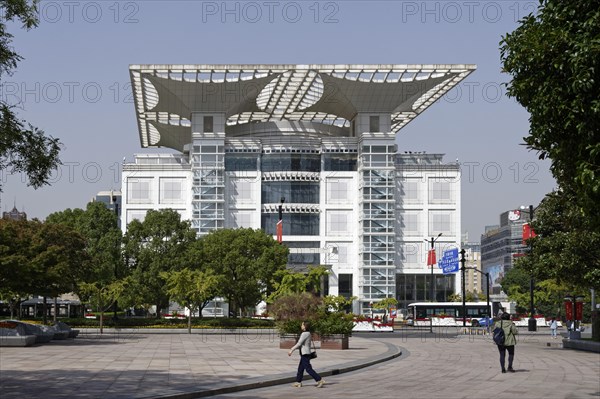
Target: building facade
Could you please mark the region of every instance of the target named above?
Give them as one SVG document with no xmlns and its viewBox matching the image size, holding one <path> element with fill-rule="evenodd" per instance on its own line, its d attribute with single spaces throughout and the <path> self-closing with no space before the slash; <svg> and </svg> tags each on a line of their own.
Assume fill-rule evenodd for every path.
<svg viewBox="0 0 600 399">
<path fill-rule="evenodd" d="M 17 209 L 16 204 L 11 211 L 4 211 L 2 215 L 3 219 L 19 221 L 17 220 L 27 220 L 27 215 L 24 211 L 22 212 Z"/>
<path fill-rule="evenodd" d="M 465 271 L 465 288 L 467 292 L 470 292 L 478 295 L 480 300 L 484 299 L 487 292 L 486 283 L 486 278 L 482 269 L 481 260 L 481 247 L 479 243 L 472 243 L 468 242 L 463 244 L 462 248 L 466 251 L 465 256 L 466 260 L 465 265 L 467 269 Z"/>
<path fill-rule="evenodd" d="M 108 209 L 116 214 L 119 228 L 121 228 L 121 210 L 122 196 L 120 191 L 115 191 L 112 190 L 108 191 L 102 191 L 98 192 L 94 198 L 92 198 L 92 202 L 100 202 L 104 204 Z"/>
<path fill-rule="evenodd" d="M 490 297 L 495 301 L 507 301 L 506 293 L 503 292 L 500 283 L 506 272 L 512 268 L 516 259 L 521 256 L 525 255 L 527 248 L 523 243 L 523 225 L 529 222 L 528 211 L 518 210 L 511 210 L 503 212 L 500 216 L 500 225 L 486 226 L 485 232 L 481 237 L 481 261 L 483 273 L 490 273 Z"/>
<path fill-rule="evenodd" d="M 160 66 L 130 66 L 139 131 L 142 147 L 169 147 L 178 153 L 136 155 L 133 163 L 123 164 L 122 206 L 123 230 L 132 219 L 143 219 L 147 210 L 169 208 L 177 210 L 201 236 L 216 229 L 245 227 L 264 230 L 275 237 L 279 206 L 283 212 L 283 243 L 290 248 L 289 267 L 303 271 L 308 265 L 327 264 L 331 269 L 328 285 L 329 293 L 356 297 L 353 312 L 368 312 L 372 303 L 387 297 L 397 297 L 402 304 L 426 298 L 433 283 L 437 299 L 454 292 L 460 284 L 454 276 L 444 276 L 434 267 L 434 280 L 425 264 L 428 245 L 423 239 L 442 233 L 435 248 L 457 247 L 460 240 L 460 174 L 458 163 L 444 164 L 440 154 L 399 153 L 396 137 L 398 131 L 475 69 L 473 65 L 374 65 L 241 65 L 218 66 L 212 65 Z"/>
</svg>

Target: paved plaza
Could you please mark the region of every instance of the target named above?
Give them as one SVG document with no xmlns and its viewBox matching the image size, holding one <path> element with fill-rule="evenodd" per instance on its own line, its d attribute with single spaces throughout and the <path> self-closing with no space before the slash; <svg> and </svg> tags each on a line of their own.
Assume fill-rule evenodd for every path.
<svg viewBox="0 0 600 399">
<path fill-rule="evenodd" d="M 279 349 L 279 339 L 273 330 L 247 331 L 241 334 L 195 331 L 190 335 L 180 331 L 167 333 L 108 331 L 102 336 L 88 329 L 77 338 L 24 348 L 0 347 L 0 398 L 188 398 L 209 396 L 223 398 L 440 398 L 600 398 L 600 354 L 562 349 L 559 340 L 551 340 L 545 332 L 521 333 L 516 351 L 515 374 L 501 374 L 497 351 L 489 336 L 457 334 L 457 330 L 396 332 L 385 334 L 360 334 L 351 338 L 350 351 L 319 350 L 319 356 L 313 363 L 315 369 L 325 375 L 326 384 L 323 389 L 314 389 L 314 381 L 307 377 L 303 388 L 291 388 L 298 361 L 297 354 L 288 358 L 287 350 Z"/>
</svg>

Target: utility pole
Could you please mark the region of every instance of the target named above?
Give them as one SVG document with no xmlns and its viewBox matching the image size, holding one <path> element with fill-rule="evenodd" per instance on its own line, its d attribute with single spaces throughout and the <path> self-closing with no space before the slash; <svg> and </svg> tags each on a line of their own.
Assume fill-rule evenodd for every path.
<svg viewBox="0 0 600 399">
<path fill-rule="evenodd" d="M 431 237 L 431 239 L 426 239 L 424 240 L 430 242 L 430 244 L 431 248 L 429 254 L 428 252 L 428 264 L 431 263 L 431 275 L 430 296 L 430 301 L 435 302 L 434 293 L 434 266 L 435 266 L 433 261 L 430 261 L 430 255 L 431 253 L 435 254 L 434 244 L 437 239 L 444 233 L 440 233 L 435 237 Z"/>
<path fill-rule="evenodd" d="M 462 285 L 462 309 L 463 327 L 466 327 L 466 301 L 465 297 L 466 291 L 466 284 L 465 279 L 466 281 L 465 273 L 466 269 L 465 264 L 466 263 L 465 254 L 466 252 L 464 248 L 460 250 L 461 258 L 460 260 L 461 264 L 461 271 L 462 275 L 461 279 Z"/>
<path fill-rule="evenodd" d="M 537 324 L 534 315 L 535 310 L 534 305 L 534 290 L 535 282 L 533 276 L 531 276 L 530 283 L 530 317 L 528 321 L 528 331 L 537 331 Z M 534 209 L 533 205 L 529 205 L 529 218 L 530 230 L 532 232 L 531 223 L 533 221 Z M 530 241 L 529 245 L 529 254 L 531 255 L 533 250 L 533 246 Z"/>
</svg>

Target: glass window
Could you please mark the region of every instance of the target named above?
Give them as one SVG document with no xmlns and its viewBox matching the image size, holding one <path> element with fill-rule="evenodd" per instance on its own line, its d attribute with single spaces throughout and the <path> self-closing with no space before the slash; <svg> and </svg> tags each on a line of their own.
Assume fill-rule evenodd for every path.
<svg viewBox="0 0 600 399">
<path fill-rule="evenodd" d="M 399 230 L 403 235 L 408 236 L 416 236 L 420 235 L 419 216 L 419 212 L 411 212 L 407 211 L 398 215 Z"/>
<path fill-rule="evenodd" d="M 328 211 L 328 234 L 332 234 L 349 233 L 349 212 L 337 211 Z"/>
<path fill-rule="evenodd" d="M 328 203 L 337 203 L 342 202 L 348 200 L 348 192 L 349 180 L 327 180 L 327 186 L 328 192 L 327 199 Z"/>
<path fill-rule="evenodd" d="M 254 202 L 254 189 L 255 185 L 254 182 L 248 181 L 244 179 L 232 179 L 230 193 L 232 201 L 239 202 Z"/>
<path fill-rule="evenodd" d="M 283 236 L 290 235 L 319 235 L 319 214 L 305 213 L 283 213 Z M 267 234 L 274 235 L 276 234 L 276 225 L 278 221 L 278 213 L 264 213 L 261 220 L 262 228 Z"/>
<path fill-rule="evenodd" d="M 127 213 L 127 217 L 126 222 L 128 225 L 131 221 L 135 220 L 139 220 L 141 222 L 143 222 L 145 218 L 147 211 L 148 210 L 128 210 Z"/>
<path fill-rule="evenodd" d="M 398 181 L 398 197 L 401 202 L 412 203 L 419 202 L 420 198 L 419 191 L 419 179 L 402 179 Z"/>
<path fill-rule="evenodd" d="M 353 153 L 348 154 L 344 153 L 325 153 L 324 156 L 324 171 L 357 171 L 357 154 Z"/>
<path fill-rule="evenodd" d="M 353 286 L 353 274 L 339 274 L 338 279 L 338 294 L 346 298 L 349 298 L 353 296 L 352 286 Z"/>
<path fill-rule="evenodd" d="M 181 203 L 185 202 L 186 195 L 185 190 L 185 178 L 160 178 L 160 203 L 169 204 L 177 203 Z"/>
<path fill-rule="evenodd" d="M 258 154 L 254 153 L 249 154 L 231 153 L 225 153 L 225 171 L 257 171 L 257 166 Z"/>
<path fill-rule="evenodd" d="M 430 212 L 430 224 L 429 222 L 430 231 L 429 235 L 443 233 L 447 235 L 452 233 L 452 220 L 450 212 Z"/>
<path fill-rule="evenodd" d="M 151 186 L 152 178 L 129 178 L 127 182 L 128 186 L 128 203 L 147 203 L 152 202 L 151 197 Z"/>
<path fill-rule="evenodd" d="M 208 133 L 212 133 L 213 131 L 213 116 L 204 116 L 203 119 L 203 132 Z"/>
<path fill-rule="evenodd" d="M 451 186 L 450 182 L 439 179 L 430 179 L 429 195 L 429 199 L 430 203 L 449 203 L 452 201 L 452 197 Z"/>
<path fill-rule="evenodd" d="M 262 185 L 262 204 L 275 203 L 280 203 L 281 198 L 284 197 L 286 203 L 311 204 L 319 203 L 320 189 L 320 184 L 317 182 L 282 182 L 264 182 Z"/>
<path fill-rule="evenodd" d="M 273 153 L 269 154 L 263 154 L 261 158 L 261 169 L 263 172 L 284 171 L 297 171 L 320 172 L 321 168 L 321 158 L 319 154 L 287 153 Z"/>
<path fill-rule="evenodd" d="M 290 253 L 288 256 L 288 264 L 301 264 L 316 265 L 320 264 L 320 253 L 309 252 L 311 253 Z"/>
<path fill-rule="evenodd" d="M 379 132 L 380 130 L 380 119 L 378 115 L 373 115 L 369 116 L 369 131 L 372 132 Z"/>
</svg>

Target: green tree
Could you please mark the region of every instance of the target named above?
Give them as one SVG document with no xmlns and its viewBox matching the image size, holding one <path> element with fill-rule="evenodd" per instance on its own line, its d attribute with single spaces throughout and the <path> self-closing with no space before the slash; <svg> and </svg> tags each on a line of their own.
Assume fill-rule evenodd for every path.
<svg viewBox="0 0 600 399">
<path fill-rule="evenodd" d="M 85 281 L 109 285 L 117 279 L 125 277 L 127 272 L 122 255 L 122 234 L 117 222 L 117 216 L 101 202 L 90 202 L 85 209 L 68 209 L 50 214 L 46 219 L 46 223 L 62 224 L 69 226 L 81 234 L 85 239 L 90 273 L 85 276 Z"/>
<path fill-rule="evenodd" d="M 15 311 L 19 309 L 22 299 L 32 294 L 31 282 L 33 273 L 30 261 L 30 257 L 32 253 L 31 243 L 33 235 L 33 231 L 31 227 L 31 223 L 26 221 L 16 221 L 4 219 L 0 219 L 0 299 L 6 301 L 10 304 L 11 312 L 11 318 L 14 317 Z"/>
<path fill-rule="evenodd" d="M 256 306 L 261 300 L 266 298 L 274 291 L 273 278 L 279 270 L 283 270 L 287 262 L 288 249 L 261 230 L 243 229 L 225 229 L 213 231 L 201 239 L 201 257 L 203 266 L 212 269 L 217 275 L 221 275 L 227 283 L 222 287 L 221 294 L 228 299 L 231 310 L 237 315 L 237 309 L 244 309 Z"/>
<path fill-rule="evenodd" d="M 282 269 L 278 270 L 274 273 L 273 284 L 273 290 L 267 299 L 271 303 L 279 297 L 295 293 L 306 292 L 319 293 L 321 290 L 321 280 L 329 275 L 329 270 L 324 266 L 309 266 L 307 273 L 298 272 L 288 269 Z"/>
<path fill-rule="evenodd" d="M 600 7 L 597 2 L 588 2 L 553 0 L 541 0 L 537 13 L 526 16 L 515 31 L 503 37 L 500 50 L 504 69 L 512 78 L 508 86 L 508 95 L 513 97 L 530 112 L 530 133 L 524 140 L 528 147 L 539 152 L 541 158 L 551 158 L 551 169 L 561 188 L 576 194 L 576 199 L 587 216 L 600 220 L 598 209 L 600 202 L 600 99 L 598 95 L 600 87 Z"/>
<path fill-rule="evenodd" d="M 211 300 L 217 296 L 220 288 L 224 282 L 210 270 L 204 271 L 185 268 L 179 271 L 162 272 L 161 277 L 166 281 L 167 292 L 170 296 L 172 300 L 189 309 L 188 320 L 188 333 L 191 333 L 191 321 L 193 313 L 199 310 L 200 318 L 202 315 L 202 310 Z"/>
<path fill-rule="evenodd" d="M 79 291 L 86 301 L 93 304 L 100 313 L 100 334 L 103 334 L 104 313 L 115 304 L 118 299 L 122 296 L 125 289 L 125 280 L 116 280 L 109 284 L 91 283 L 81 283 Z"/>
<path fill-rule="evenodd" d="M 575 199 L 563 192 L 555 192 L 547 195 L 536 210 L 533 226 L 538 236 L 529 240 L 532 250 L 528 255 L 519 259 L 516 264 L 526 273 L 534 277 L 537 281 L 553 279 L 562 284 L 580 291 L 586 291 L 590 288 L 600 289 L 600 232 L 592 226 L 588 217 L 582 213 L 576 204 Z"/>
<path fill-rule="evenodd" d="M 104 301 L 107 300 L 114 308 L 116 317 L 117 298 L 113 296 L 124 283 L 118 280 L 126 277 L 126 270 L 122 255 L 122 233 L 118 226 L 117 216 L 101 202 L 90 202 L 85 209 L 68 209 L 50 214 L 45 222 L 69 226 L 78 232 L 85 238 L 87 258 L 85 267 L 89 272 L 83 278 L 82 282 L 76 286 L 76 292 L 83 302 L 93 299 L 102 315 L 106 311 Z M 77 289 L 85 286 L 85 290 Z"/>
<path fill-rule="evenodd" d="M 160 317 L 161 310 L 167 308 L 169 304 L 169 298 L 161 272 L 168 272 L 180 270 L 196 263 L 191 256 L 192 245 L 196 240 L 196 233 L 191 227 L 189 221 L 182 221 L 178 212 L 171 209 L 166 209 L 158 211 L 149 210 L 143 222 L 134 219 L 128 226 L 128 230 L 124 237 L 124 249 L 125 257 L 131 269 L 131 279 L 132 283 L 128 303 L 134 302 L 135 305 L 152 304 L 156 305 L 156 316 Z"/>
<path fill-rule="evenodd" d="M 391 306 L 397 306 L 398 302 L 395 298 L 388 297 L 381 300 L 373 304 L 373 308 L 377 309 L 381 309 L 384 310 L 384 314 L 383 319 L 385 322 L 387 319 L 387 313 Z"/>
<path fill-rule="evenodd" d="M 13 173 L 23 172 L 28 176 L 30 185 L 37 188 L 48 183 L 51 172 L 60 165 L 59 155 L 60 147 L 60 141 L 50 136 L 46 136 L 43 131 L 29 124 L 19 119 L 14 112 L 15 104 L 8 104 L 5 99 L 0 99 L 0 171 L 9 171 Z M 12 36 L 7 29 L 7 24 L 18 20 L 27 31 L 38 25 L 37 10 L 38 1 L 16 0 L 1 0 L 0 5 L 0 79 L 7 75 L 11 75 L 22 58 L 14 49 L 12 45 Z M 0 181 L 0 191 L 2 191 L 2 185 Z"/>
<path fill-rule="evenodd" d="M 357 297 L 351 297 L 347 298 L 341 295 L 328 295 L 323 298 L 323 301 L 326 309 L 330 310 L 334 312 L 343 312 L 352 305 L 353 301 L 357 299 Z M 396 303 L 397 305 L 397 300 Z"/>
<path fill-rule="evenodd" d="M 89 271 L 85 268 L 87 256 L 85 249 L 85 240 L 79 233 L 67 226 L 58 224 L 44 223 L 35 220 L 30 222 L 34 230 L 31 240 L 30 262 L 32 268 L 31 281 L 31 293 L 44 296 L 44 324 L 46 320 L 46 296 L 55 298 L 65 293 L 74 292 L 78 284 Z"/>
<path fill-rule="evenodd" d="M 587 288 L 600 288 L 600 269 L 597 261 L 600 225 L 600 104 L 600 8 L 597 2 L 541 0 L 537 13 L 528 15 L 514 32 L 507 34 L 500 43 L 501 57 L 505 71 L 512 76 L 508 86 L 508 95 L 515 98 L 530 114 L 530 130 L 524 141 L 528 148 L 537 151 L 541 159 L 550 158 L 552 171 L 560 189 L 544 198 L 542 209 L 537 211 L 533 226 L 540 237 L 533 239 L 533 255 L 519 260 L 524 268 L 538 279 L 555 278 L 559 281 Z"/>
</svg>

